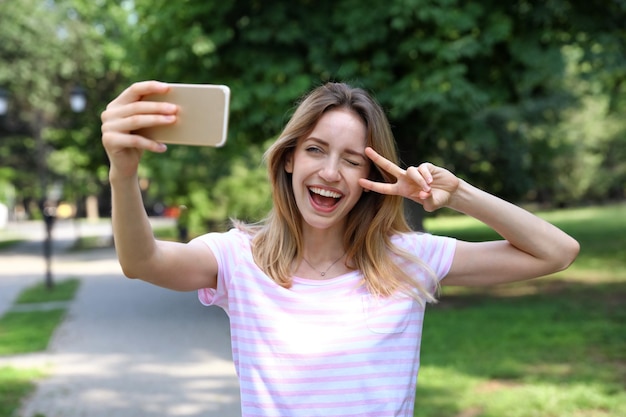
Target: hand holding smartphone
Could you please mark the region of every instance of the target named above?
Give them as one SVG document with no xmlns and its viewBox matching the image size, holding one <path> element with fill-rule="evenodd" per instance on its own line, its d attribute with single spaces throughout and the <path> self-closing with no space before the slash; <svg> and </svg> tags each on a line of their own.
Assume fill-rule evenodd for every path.
<svg viewBox="0 0 626 417">
<path fill-rule="evenodd" d="M 230 93 L 229 87 L 222 85 L 196 84 L 170 84 L 170 90 L 165 94 L 156 94 L 146 96 L 141 100 L 166 102 L 175 104 L 179 106 L 177 122 L 171 125 L 150 127 L 142 129 L 136 133 L 161 143 L 200 146 L 221 147 L 227 139 Z"/>
</svg>

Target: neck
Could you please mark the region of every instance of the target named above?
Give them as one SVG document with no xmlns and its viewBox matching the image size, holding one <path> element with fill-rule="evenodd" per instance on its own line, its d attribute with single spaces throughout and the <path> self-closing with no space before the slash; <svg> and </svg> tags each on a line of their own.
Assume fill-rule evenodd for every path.
<svg viewBox="0 0 626 417">
<path fill-rule="evenodd" d="M 333 261 L 327 266 L 324 266 L 322 270 L 320 267 L 312 264 L 306 258 L 303 258 L 304 262 L 316 273 L 319 273 L 320 277 L 326 277 L 327 273 L 332 273 L 331 270 L 338 262 L 344 258 L 345 254 L 346 253 L 342 253 L 340 256 Z"/>
<path fill-rule="evenodd" d="M 345 249 L 343 241 L 343 235 L 336 230 L 322 229 L 324 230 L 315 229 L 311 230 L 303 230 L 303 249 L 302 256 L 315 265 L 320 264 L 329 263 L 335 260 L 341 254 L 345 253 Z"/>
<path fill-rule="evenodd" d="M 327 229 L 314 229 L 306 226 L 303 232 L 303 245 L 300 262 L 294 266 L 294 273 L 300 277 L 314 279 L 326 279 L 338 276 L 345 273 L 349 270 L 345 264 L 345 258 L 346 250 L 343 244 L 343 237 L 341 232 L 337 228 Z"/>
</svg>

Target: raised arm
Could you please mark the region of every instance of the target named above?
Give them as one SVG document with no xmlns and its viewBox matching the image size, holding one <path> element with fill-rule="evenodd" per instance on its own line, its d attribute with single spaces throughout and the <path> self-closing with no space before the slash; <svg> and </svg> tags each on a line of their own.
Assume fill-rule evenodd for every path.
<svg viewBox="0 0 626 417">
<path fill-rule="evenodd" d="M 133 84 L 109 104 L 102 114 L 102 142 L 110 161 L 109 179 L 112 191 L 112 220 L 115 245 L 120 264 L 125 275 L 131 278 L 137 278 L 174 290 L 187 291 L 216 286 L 217 263 L 211 251 L 203 243 L 192 243 L 186 244 L 156 240 L 143 204 L 137 173 L 142 153 L 146 151 L 161 153 L 166 151 L 166 146 L 132 132 L 145 127 L 175 123 L 177 110 L 176 105 L 140 100 L 144 95 L 168 92 L 168 84 L 152 81 Z"/>
<path fill-rule="evenodd" d="M 361 179 L 361 185 L 366 189 L 385 194 L 401 195 L 422 204 L 427 211 L 432 211 L 445 206 L 478 219 L 499 233 L 506 240 L 486 242 L 458 242 L 452 266 L 446 278 L 442 281 L 442 285 L 458 285 L 469 286 L 492 285 L 534 278 L 566 269 L 575 259 L 579 251 L 579 245 L 577 241 L 556 227 L 523 209 L 483 191 L 459 179 L 448 171 L 428 163 L 404 170 L 379 155 L 369 147 L 365 153 L 380 168 L 395 176 L 397 180 L 394 184 L 379 183 Z"/>
</svg>

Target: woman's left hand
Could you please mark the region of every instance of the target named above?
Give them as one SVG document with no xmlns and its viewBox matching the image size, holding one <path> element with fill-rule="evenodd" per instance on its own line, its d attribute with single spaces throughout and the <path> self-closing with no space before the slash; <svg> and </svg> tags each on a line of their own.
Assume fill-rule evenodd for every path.
<svg viewBox="0 0 626 417">
<path fill-rule="evenodd" d="M 416 167 L 411 166 L 405 170 L 383 157 L 371 148 L 367 146 L 365 153 L 379 168 L 396 178 L 396 183 L 381 183 L 362 178 L 358 181 L 364 189 L 388 195 L 399 195 L 422 204 L 425 210 L 431 212 L 448 205 L 460 182 L 456 176 L 447 170 L 429 163 L 423 163 Z"/>
</svg>

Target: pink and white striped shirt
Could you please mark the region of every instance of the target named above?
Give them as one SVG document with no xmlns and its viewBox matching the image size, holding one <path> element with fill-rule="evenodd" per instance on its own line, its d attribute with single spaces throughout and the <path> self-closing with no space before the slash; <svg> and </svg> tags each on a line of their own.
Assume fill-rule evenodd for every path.
<svg viewBox="0 0 626 417">
<path fill-rule="evenodd" d="M 208 245 L 216 257 L 219 265 L 217 290 L 201 289 L 198 297 L 204 305 L 218 305 L 226 311 L 230 319 L 233 358 L 240 383 L 243 417 L 349 416 L 370 417 L 404 416 L 412 417 L 419 361 L 419 355 L 424 307 L 412 298 L 402 295 L 382 299 L 372 296 L 362 284 L 362 273 L 355 271 L 332 279 L 311 280 L 294 277 L 292 288 L 287 289 L 278 285 L 257 267 L 251 254 L 250 236 L 234 228 L 225 234 L 211 233 L 198 238 Z M 449 271 L 455 248 L 455 239 L 425 234 L 412 233 L 394 236 L 393 243 L 419 257 L 430 266 L 440 280 Z M 424 272 L 413 264 L 411 273 L 425 280 Z"/>
</svg>

